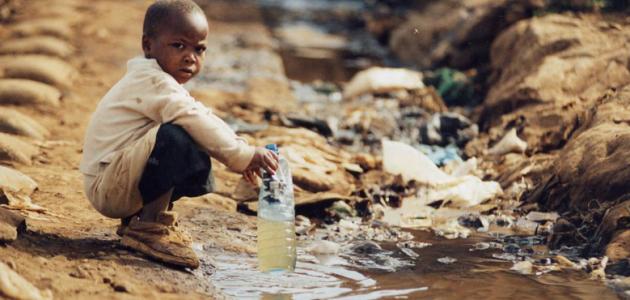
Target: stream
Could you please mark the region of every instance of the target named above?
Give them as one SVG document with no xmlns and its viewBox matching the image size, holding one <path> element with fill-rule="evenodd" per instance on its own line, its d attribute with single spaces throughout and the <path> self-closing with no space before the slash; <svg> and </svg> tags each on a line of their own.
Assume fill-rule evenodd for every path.
<svg viewBox="0 0 630 300">
<path fill-rule="evenodd" d="M 484 298 L 549 299 L 593 299 L 616 298 L 616 294 L 603 283 L 582 270 L 554 268 L 556 255 L 560 255 L 579 262 L 579 249 L 566 248 L 559 251 L 550 251 L 545 245 L 545 236 L 513 236 L 500 230 L 474 231 L 466 238 L 449 239 L 435 235 L 431 230 L 395 229 L 410 236 L 409 240 L 382 240 L 365 248 L 366 240 L 355 235 L 335 241 L 332 228 L 318 228 L 319 233 L 301 237 L 298 244 L 298 261 L 295 273 L 267 274 L 258 271 L 256 256 L 220 251 L 202 246 L 203 256 L 211 257 L 216 269 L 209 279 L 225 295 L 239 299 L 475 299 Z M 300 103 L 321 112 L 333 113 L 337 110 L 334 103 L 340 101 L 340 96 L 327 90 L 327 100 L 318 104 L 300 97 L 312 96 L 313 91 L 326 89 L 326 83 L 335 84 L 347 81 L 358 71 L 373 66 L 398 66 L 396 60 L 390 56 L 387 49 L 363 30 L 358 17 L 371 1 L 332 1 L 262 0 L 257 2 L 267 25 L 280 42 L 278 53 L 282 59 L 286 74 Z M 332 239 L 341 246 L 336 255 L 314 255 L 308 248 L 317 238 Z M 511 269 L 517 262 L 532 261 L 536 267 L 530 274 Z M 201 80 L 216 82 L 216 78 L 205 77 Z M 221 49 L 217 55 L 228 52 Z"/>
</svg>

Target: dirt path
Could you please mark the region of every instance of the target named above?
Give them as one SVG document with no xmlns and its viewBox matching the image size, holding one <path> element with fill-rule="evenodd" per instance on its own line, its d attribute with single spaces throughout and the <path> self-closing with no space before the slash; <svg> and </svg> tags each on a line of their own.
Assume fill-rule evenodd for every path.
<svg viewBox="0 0 630 300">
<path fill-rule="evenodd" d="M 90 2 L 68 0 L 54 1 L 22 1 L 12 24 L 33 18 L 37 19 L 38 13 L 29 13 L 51 7 L 63 12 L 60 17 L 70 21 L 74 32 L 71 41 L 78 51 L 66 60 L 79 71 L 79 76 L 65 93 L 62 104 L 59 108 L 42 110 L 29 107 L 14 107 L 35 119 L 51 131 L 51 136 L 41 155 L 32 166 L 15 165 L 16 169 L 32 177 L 40 187 L 32 196 L 33 202 L 49 209 L 49 214 L 31 214 L 28 219 L 28 231 L 11 244 L 0 246 L 0 261 L 5 262 L 41 290 L 57 299 L 114 298 L 195 298 L 220 297 L 206 277 L 212 270 L 211 258 L 202 257 L 202 268 L 193 272 L 168 268 L 130 252 L 118 245 L 118 238 L 114 232 L 117 221 L 103 217 L 90 206 L 83 193 L 82 177 L 78 170 L 84 132 L 91 113 L 102 95 L 124 74 L 127 60 L 140 53 L 141 25 L 144 11 L 151 1 L 109 0 Z M 183 216 L 206 216 L 187 220 L 184 225 L 199 225 L 192 231 L 195 241 L 211 239 L 216 247 L 228 246 L 228 241 L 234 241 L 234 235 L 247 236 L 242 233 L 253 228 L 252 220 L 238 214 L 225 212 L 219 213 L 201 201 L 189 201 L 176 207 Z M 224 228 L 233 223 L 240 225 L 241 229 L 226 233 Z M 245 241 L 242 247 L 252 247 Z"/>
</svg>

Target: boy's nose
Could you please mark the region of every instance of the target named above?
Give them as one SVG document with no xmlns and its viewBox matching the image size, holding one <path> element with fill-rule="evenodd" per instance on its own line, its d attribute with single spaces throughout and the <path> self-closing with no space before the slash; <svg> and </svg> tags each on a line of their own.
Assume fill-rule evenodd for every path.
<svg viewBox="0 0 630 300">
<path fill-rule="evenodd" d="M 196 61 L 196 57 L 194 53 L 190 52 L 184 56 L 184 62 L 187 63 L 194 63 Z"/>
</svg>

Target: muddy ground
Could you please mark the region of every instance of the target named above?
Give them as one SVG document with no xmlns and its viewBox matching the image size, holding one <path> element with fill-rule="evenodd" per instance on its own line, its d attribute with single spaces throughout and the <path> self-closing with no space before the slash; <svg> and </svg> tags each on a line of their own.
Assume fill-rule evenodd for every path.
<svg viewBox="0 0 630 300">
<path fill-rule="evenodd" d="M 630 31 L 625 14 L 598 14 L 589 6 L 586 14 L 542 14 L 540 1 L 499 2 L 449 1 L 427 7 L 423 4 L 402 6 L 409 16 L 386 5 L 364 17 L 366 28 L 382 46 L 376 46 L 371 39 L 359 39 L 353 50 L 371 59 L 355 59 L 341 70 L 336 68 L 348 54 L 337 56 L 339 37 L 314 35 L 306 39 L 317 44 L 296 54 L 285 51 L 292 40 L 291 31 L 272 31 L 273 20 L 282 19 L 271 9 L 264 11 L 246 1 L 199 1 L 210 19 L 210 39 L 206 69 L 189 87 L 196 98 L 215 109 L 219 116 L 256 124 L 268 120 L 272 127 L 246 134 L 252 144 L 279 143 L 302 162 L 294 171 L 298 213 L 320 218 L 317 222 L 332 223 L 344 218 L 338 214 L 368 211 L 363 220 L 374 221 L 377 210 L 373 204 L 396 207 L 424 186 L 413 186 L 424 179 L 412 174 L 412 181 L 384 173 L 380 138 L 409 138 L 408 132 L 395 119 L 401 115 L 375 114 L 390 111 L 392 102 L 375 92 L 368 105 L 363 101 L 321 110 L 298 101 L 286 76 L 347 82 L 353 73 L 392 53 L 402 60 L 394 62 L 431 70 L 448 64 L 485 78 L 474 87 L 474 106 L 451 108 L 476 122 L 473 139 L 455 140 L 463 157 L 480 157 L 479 168 L 473 175 L 487 181 L 494 180 L 504 193 L 474 207 L 473 229 L 501 222 L 503 212 L 514 224 L 530 211 L 560 211 L 560 225 L 546 231 L 543 239 L 554 246 L 581 245 L 579 257 L 610 255 L 618 263 L 628 257 L 624 220 L 627 212 L 607 213 L 609 208 L 625 209 L 625 139 L 612 138 L 625 135 L 625 87 L 630 81 L 626 40 Z M 102 0 L 88 3 L 77 0 L 0 1 L 0 38 L 7 41 L 20 31 L 19 25 L 39 20 L 49 29 L 38 33 L 56 36 L 65 42 L 65 46 L 46 48 L 78 72 L 51 84 L 63 93 L 59 105 L 28 105 L 7 101 L 2 104 L 39 122 L 50 133 L 20 138 L 34 147 L 33 155 L 19 156 L 32 150 L 2 146 L 2 164 L 26 174 L 38 184 L 30 199 L 44 211 L 32 206 L 14 210 L 26 217 L 27 230 L 20 231 L 17 240 L 0 245 L 0 260 L 33 284 L 45 298 L 68 299 L 103 298 L 132 298 L 187 299 L 224 297 L 209 279 L 217 265 L 211 253 L 255 253 L 255 206 L 250 189 L 240 189 L 239 176 L 216 164 L 217 190 L 214 194 L 178 202 L 175 207 L 201 255 L 202 268 L 194 271 L 169 268 L 119 246 L 115 229 L 119 222 L 99 215 L 84 197 L 82 177 L 78 170 L 84 132 L 90 115 L 100 98 L 125 72 L 127 59 L 140 54 L 141 22 L 149 1 Z M 291 112 L 332 115 L 341 111 L 359 116 L 355 124 L 343 119 L 341 125 L 356 131 L 350 143 L 315 128 L 286 121 Z M 432 116 L 412 109 L 419 106 L 431 113 L 446 113 L 449 96 L 437 97 L 435 89 L 411 87 L 409 92 L 394 95 L 396 107 L 408 115 Z M 509 154 L 487 155 L 510 130 L 526 147 L 510 145 Z M 566 267 L 603 272 L 607 258 L 579 266 L 564 262 Z M 336 214 L 324 209 L 340 199 L 352 204 L 349 212 L 337 207 Z M 331 98 L 341 97 L 340 91 L 325 84 L 316 87 Z M 443 235 L 459 236 L 470 231 L 462 226 L 448 227 Z M 299 65 L 321 57 L 334 58 L 303 71 Z M 340 9 L 334 17 L 353 25 L 351 14 Z M 391 230 L 389 243 L 405 239 L 405 232 Z M 600 144 L 607 144 L 594 157 L 583 154 Z M 331 16 L 314 14 L 308 18 L 325 21 Z M 436 24 L 431 17 L 442 12 L 446 16 Z M 61 20 L 66 25 L 57 31 L 52 24 Z M 345 227 L 366 229 L 358 225 L 347 221 Z M 588 202 L 584 194 L 602 196 Z M 562 84 L 547 84 L 563 77 Z M 282 37 L 281 45 L 271 36 Z M 539 234 L 538 229 L 523 234 Z M 590 168 L 604 171 L 587 173 Z M 555 257 L 554 266 L 563 263 Z M 604 247 L 612 240 L 613 248 Z M 596 246 L 584 248 L 586 242 Z"/>
</svg>

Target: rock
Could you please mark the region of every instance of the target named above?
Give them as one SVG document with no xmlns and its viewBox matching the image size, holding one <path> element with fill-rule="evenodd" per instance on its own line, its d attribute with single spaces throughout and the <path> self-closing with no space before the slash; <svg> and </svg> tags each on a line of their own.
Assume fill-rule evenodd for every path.
<svg viewBox="0 0 630 300">
<path fill-rule="evenodd" d="M 547 151 L 561 148 L 581 123 L 581 114 L 611 89 L 619 88 L 630 82 L 630 72 L 627 67 L 630 57 L 630 45 L 624 41 L 630 38 L 630 26 L 601 26 L 602 22 L 594 18 L 580 18 L 568 15 L 550 14 L 546 16 L 520 21 L 500 34 L 493 43 L 491 53 L 491 65 L 493 74 L 490 78 L 490 88 L 484 103 L 483 112 L 480 120 L 483 128 L 496 127 L 499 131 L 516 126 L 521 136 L 531 149 Z"/>
<path fill-rule="evenodd" d="M 6 264 L 0 261 L 0 295 L 3 295 L 11 299 L 37 300 L 42 299 L 46 299 L 39 290 L 28 281 L 6 265 Z"/>
<path fill-rule="evenodd" d="M 40 36 L 17 39 L 13 39 L 5 41 L 0 46 L 0 55 L 13 54 L 37 54 L 54 56 L 62 58 L 67 58 L 74 52 L 74 48 L 67 42 L 54 37 Z"/>
<path fill-rule="evenodd" d="M 7 78 L 26 79 L 40 82 L 52 85 L 58 87 L 68 87 L 72 85 L 72 82 L 76 74 L 76 70 L 72 66 L 61 59 L 42 55 L 19 55 L 21 56 L 0 57 L 0 62 L 2 62 L 3 77 Z"/>
<path fill-rule="evenodd" d="M 240 178 L 232 194 L 232 198 L 238 201 L 253 201 L 258 199 L 258 191 L 257 187 L 248 182 L 244 178 Z"/>
<path fill-rule="evenodd" d="M 11 162 L 15 162 L 23 164 L 30 165 L 33 157 L 39 153 L 39 149 L 15 136 L 3 133 L 0 133 L 0 161 Z"/>
<path fill-rule="evenodd" d="M 345 87 L 343 93 L 343 97 L 348 99 L 370 93 L 376 93 L 393 92 L 403 90 L 415 90 L 425 88 L 422 79 L 422 74 L 413 70 L 376 67 L 373 67 L 366 70 L 361 71 L 355 75 Z"/>
<path fill-rule="evenodd" d="M 73 32 L 69 23 L 63 20 L 55 18 L 48 19 L 38 19 L 20 22 L 10 27 L 9 30 L 13 36 L 23 37 L 38 36 L 51 36 L 61 38 L 67 40 L 71 39 Z"/>
<path fill-rule="evenodd" d="M 15 213 L 11 211 L 0 207 L 0 242 L 8 242 L 16 240 L 18 233 L 26 230 L 26 221 L 22 216 Z"/>
<path fill-rule="evenodd" d="M 374 242 L 370 241 L 364 241 L 356 244 L 351 247 L 351 248 L 355 253 L 364 254 L 373 254 L 378 253 L 383 251 L 381 246 Z"/>
<path fill-rule="evenodd" d="M 553 163 L 548 174 L 524 200 L 531 202 L 537 202 L 543 210 L 557 211 L 566 217 L 577 216 L 580 226 L 585 225 L 591 228 L 597 239 L 597 243 L 592 243 L 598 249 L 603 249 L 615 231 L 627 228 L 628 210 L 627 206 L 630 187 L 627 183 L 630 179 L 630 169 L 626 167 L 630 158 L 630 154 L 627 150 L 630 146 L 630 132 L 628 131 L 630 119 L 630 85 L 615 94 L 605 97 L 582 117 L 581 126 L 573 133 L 573 137 L 567 144 Z M 593 214 L 599 214 L 610 207 L 603 218 Z M 597 204 L 598 210 L 592 209 L 593 202 Z M 593 229 L 599 226 L 596 233 Z M 596 220 L 602 220 L 601 224 Z"/>
<path fill-rule="evenodd" d="M 30 196 L 37 188 L 37 184 L 29 177 L 20 172 L 6 167 L 0 166 L 0 203 L 7 208 L 21 210 L 45 211 L 45 209 L 32 203 Z"/>
<path fill-rule="evenodd" d="M 333 50 L 340 50 L 347 47 L 347 39 L 339 35 L 334 35 L 322 32 L 311 26 L 305 25 L 292 25 L 290 26 L 286 25 L 274 31 L 276 35 L 283 43 L 287 43 L 290 47 L 299 48 L 309 48 Z"/>
<path fill-rule="evenodd" d="M 527 148 L 527 142 L 523 141 L 517 136 L 516 129 L 512 128 L 500 141 L 488 150 L 488 154 L 491 155 L 500 156 L 511 152 L 520 153 L 524 153 Z"/>
<path fill-rule="evenodd" d="M 533 273 L 533 266 L 532 262 L 528 261 L 519 261 L 521 262 L 516 262 L 511 268 L 511 270 L 513 270 L 520 274 L 527 275 L 529 275 Z"/>
<path fill-rule="evenodd" d="M 495 37 L 512 23 L 532 15 L 533 10 L 541 6 L 541 1 L 480 0 L 466 0 L 462 1 L 433 1 L 420 11 L 409 13 L 406 22 L 391 32 L 389 43 L 391 49 L 400 59 L 424 69 L 440 66 L 448 66 L 460 69 L 466 69 L 485 64 L 488 60 L 488 50 Z"/>
<path fill-rule="evenodd" d="M 36 121 L 25 115 L 15 110 L 8 108 L 0 107 L 0 132 L 1 132 L 29 137 L 39 140 L 45 139 L 49 134 L 48 130 Z"/>
<path fill-rule="evenodd" d="M 334 242 L 325 240 L 317 240 L 310 243 L 306 250 L 311 253 L 316 254 L 335 254 L 339 253 L 340 245 Z"/>
<path fill-rule="evenodd" d="M 605 249 L 605 255 L 613 262 L 615 262 L 630 258 L 630 230 L 626 229 L 617 232 L 612 238 L 608 244 Z"/>
<path fill-rule="evenodd" d="M 21 79 L 0 79 L 0 104 L 10 104 L 26 106 L 33 105 L 42 105 L 59 106 L 61 97 L 61 93 L 55 88 L 46 84 L 31 80 Z"/>
</svg>

